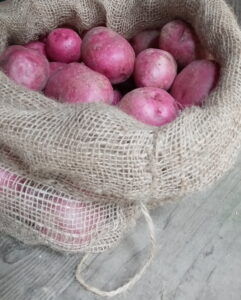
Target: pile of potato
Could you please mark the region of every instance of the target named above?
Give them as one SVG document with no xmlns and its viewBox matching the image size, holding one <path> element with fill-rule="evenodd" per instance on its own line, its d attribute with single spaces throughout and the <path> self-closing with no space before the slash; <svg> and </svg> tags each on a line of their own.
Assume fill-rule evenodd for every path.
<svg viewBox="0 0 241 300">
<path fill-rule="evenodd" d="M 201 106 L 205 99 L 216 85 L 219 77 L 219 66 L 201 45 L 197 36 L 191 27 L 181 20 L 174 20 L 159 30 L 146 30 L 138 34 L 129 41 L 110 29 L 102 26 L 96 27 L 84 33 L 81 38 L 74 30 L 67 28 L 57 28 L 38 41 L 33 41 L 25 45 L 13 45 L 7 48 L 0 56 L 0 68 L 6 75 L 18 84 L 32 90 L 42 92 L 47 96 L 60 102 L 74 104 L 82 103 L 101 102 L 114 106 L 144 123 L 153 126 L 161 126 L 175 120 L 182 110 L 193 105 Z M 56 196 L 51 199 L 42 199 L 36 206 L 40 207 L 43 219 L 50 222 L 39 227 L 40 232 L 61 243 L 70 242 L 74 245 L 88 244 L 91 240 L 93 231 L 101 224 L 105 224 L 107 220 L 93 202 L 88 204 Z M 18 200 L 13 199 L 13 203 L 6 203 L 7 208 L 14 204 L 16 214 L 21 218 L 32 219 L 32 212 L 21 209 L 21 200 L 34 201 L 36 194 L 35 189 L 27 188 L 27 179 L 18 177 L 12 172 L 0 169 L 0 192 L 7 190 L 13 190 Z M 35 207 L 31 203 L 30 208 Z"/>
<path fill-rule="evenodd" d="M 139 33 L 129 41 L 109 28 L 101 26 L 90 29 L 81 36 L 69 28 L 58 28 L 52 31 L 45 37 L 37 41 L 33 41 L 25 45 L 13 45 L 7 48 L 0 56 L 0 67 L 4 73 L 17 83 L 35 91 L 41 91 L 47 96 L 60 102 L 74 104 L 79 103 L 102 102 L 115 106 L 143 123 L 154 126 L 161 126 L 175 120 L 183 109 L 195 105 L 202 105 L 205 99 L 216 85 L 218 81 L 220 68 L 213 58 L 202 46 L 196 34 L 190 25 L 179 19 L 168 23 L 159 30 L 146 30 Z"/>
</svg>

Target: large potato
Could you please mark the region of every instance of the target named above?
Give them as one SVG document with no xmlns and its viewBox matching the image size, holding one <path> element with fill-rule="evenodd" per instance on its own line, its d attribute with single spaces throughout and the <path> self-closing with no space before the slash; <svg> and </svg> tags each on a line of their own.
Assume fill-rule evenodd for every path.
<svg viewBox="0 0 241 300">
<path fill-rule="evenodd" d="M 58 28 L 49 33 L 47 37 L 46 42 L 46 51 L 48 56 L 50 60 L 60 62 L 66 63 L 77 62 L 80 60 L 81 54 L 81 47 L 82 41 L 80 37 L 74 30 L 67 28 Z"/>
<path fill-rule="evenodd" d="M 171 89 L 171 93 L 181 108 L 189 107 L 193 105 L 201 105 L 205 99 L 216 85 L 218 81 L 219 77 L 219 66 L 216 62 L 208 60 L 198 60 L 191 63 L 178 74 Z"/>
<path fill-rule="evenodd" d="M 171 86 L 177 74 L 177 65 L 172 55 L 167 52 L 163 50 L 157 49 L 146 49 L 139 54 L 136 59 L 134 73 L 135 82 L 137 87 L 156 87 L 168 90 Z"/>
<path fill-rule="evenodd" d="M 111 104 L 113 100 L 113 89 L 109 80 L 105 76 L 94 71 L 89 68 L 82 63 L 71 63 L 61 70 L 57 72 L 50 77 L 45 89 L 45 95 L 51 98 L 53 98 L 61 102 L 74 103 L 102 102 L 106 103 Z"/>
<path fill-rule="evenodd" d="M 87 66 L 96 71 L 104 75 L 114 84 L 120 83 L 126 81 L 131 75 L 133 71 L 134 67 L 135 58 L 135 54 L 133 49 L 127 40 L 117 33 L 105 27 L 100 26 L 92 29 L 86 33 L 83 39 L 82 48 L 82 56 L 83 60 Z"/>
<path fill-rule="evenodd" d="M 168 23 L 162 28 L 160 35 L 159 44 L 159 48 L 171 53 L 177 62 L 180 67 L 184 67 L 193 61 L 199 58 L 203 50 L 201 46 L 197 36 L 192 28 L 186 23 L 180 20 L 175 20 Z"/>
<path fill-rule="evenodd" d="M 176 119 L 178 115 L 178 111 L 176 103 L 172 96 L 168 94 L 165 90 L 157 88 L 147 87 L 136 89 L 130 92 L 123 97 L 118 106 L 121 110 L 132 116 L 136 119 L 146 124 L 154 126 L 161 126 L 166 124 Z"/>
<path fill-rule="evenodd" d="M 88 204 L 78 201 L 68 199 L 64 199 L 60 197 L 55 197 L 48 201 L 44 202 L 42 207 L 43 221 L 43 226 L 41 229 L 41 233 L 56 241 L 65 244 L 71 243 L 72 244 L 81 246 L 82 245 L 89 244 L 93 238 L 93 234 L 98 226 L 100 226 L 106 221 L 103 215 L 100 210 L 96 207 L 95 203 Z"/>
<path fill-rule="evenodd" d="M 44 55 L 35 50 L 27 48 L 23 46 L 14 46 L 16 45 L 8 47 L 0 57 L 0 67 L 6 75 L 18 84 L 22 85 L 29 89 L 33 90 L 38 91 L 42 90 L 45 86 L 49 76 L 49 63 Z"/>
</svg>

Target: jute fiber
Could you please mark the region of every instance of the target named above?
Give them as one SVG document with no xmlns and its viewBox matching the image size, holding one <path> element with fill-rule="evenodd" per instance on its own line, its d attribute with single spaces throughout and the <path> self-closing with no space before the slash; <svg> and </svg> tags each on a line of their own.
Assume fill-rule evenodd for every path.
<svg viewBox="0 0 241 300">
<path fill-rule="evenodd" d="M 74 28 L 80 33 L 96 25 L 104 24 L 128 38 L 145 28 L 156 28 L 175 18 L 180 18 L 192 24 L 204 45 L 221 65 L 221 76 L 218 86 L 206 101 L 203 108 L 193 107 L 184 111 L 176 121 L 164 127 L 156 128 L 142 124 L 113 107 L 102 104 L 89 104 L 67 105 L 58 103 L 40 94 L 16 85 L 1 72 L 0 77 L 0 167 L 3 188 L 0 184 L 0 230 L 30 244 L 45 244 L 57 250 L 71 252 L 101 252 L 116 244 L 127 229 L 134 225 L 141 212 L 140 208 L 143 203 L 150 208 L 178 198 L 185 194 L 200 190 L 218 180 L 234 163 L 239 151 L 241 142 L 241 33 L 234 15 L 223 0 L 127 0 L 14 0 L 0 12 L 0 52 L 10 44 L 22 44 L 46 34 L 51 30 L 64 24 Z M 73 214 L 78 214 L 82 226 L 72 225 Z M 61 211 L 63 205 L 67 206 L 68 213 Z"/>
</svg>

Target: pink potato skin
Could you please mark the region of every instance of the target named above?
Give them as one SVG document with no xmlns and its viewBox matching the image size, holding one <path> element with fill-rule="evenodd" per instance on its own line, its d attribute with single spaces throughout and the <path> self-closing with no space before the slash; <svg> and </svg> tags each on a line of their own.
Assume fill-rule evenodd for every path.
<svg viewBox="0 0 241 300">
<path fill-rule="evenodd" d="M 113 93 L 114 97 L 113 95 L 113 100 L 112 105 L 116 105 L 121 101 L 122 95 L 120 91 L 116 90 L 114 90 Z"/>
<path fill-rule="evenodd" d="M 135 55 L 134 51 L 129 42 L 120 35 L 112 30 L 105 27 L 96 27 L 87 32 L 83 39 L 82 48 L 82 55 L 84 63 L 92 69 L 104 75 L 114 84 L 120 83 L 126 81 L 131 75 L 134 69 Z"/>
<path fill-rule="evenodd" d="M 146 30 L 139 33 L 134 37 L 132 38 L 130 42 L 137 56 L 141 51 L 142 51 L 149 48 L 159 48 L 159 39 L 160 31 L 156 30 Z"/>
<path fill-rule="evenodd" d="M 147 87 L 139 88 L 132 91 L 124 96 L 118 106 L 121 110 L 132 116 L 136 119 L 146 124 L 154 126 L 161 126 L 171 122 L 175 120 L 178 115 L 178 109 L 175 101 L 172 96 L 168 94 L 165 90 L 157 88 Z"/>
<path fill-rule="evenodd" d="M 171 89 L 171 94 L 176 100 L 181 109 L 182 108 L 189 107 L 193 105 L 201 105 L 205 99 L 216 85 L 218 81 L 219 77 L 219 66 L 216 62 L 208 60 L 198 60 L 191 63 L 178 74 Z"/>
<path fill-rule="evenodd" d="M 67 28 L 58 28 L 49 33 L 47 37 L 46 46 L 46 50 L 48 57 L 51 61 L 61 62 L 66 63 L 77 62 L 80 60 L 81 54 L 81 49 L 82 41 L 80 37 L 74 30 Z"/>
<path fill-rule="evenodd" d="M 0 57 L 0 67 L 6 75 L 18 84 L 24 86 L 29 89 L 33 90 L 38 91 L 42 90 L 45 86 L 49 76 L 49 64 L 45 56 L 39 53 L 38 51 L 26 48 L 23 46 L 15 46 L 15 45 L 7 48 Z"/>
<path fill-rule="evenodd" d="M 15 189 L 13 190 L 19 191 L 21 188 L 20 184 L 18 184 L 18 180 L 19 182 L 17 175 L 16 175 L 13 173 L 12 172 L 1 169 L 0 170 L 0 192 L 3 192 L 4 188 L 11 189 Z"/>
<path fill-rule="evenodd" d="M 49 75 L 50 77 L 57 72 L 61 70 L 67 66 L 69 65 L 64 63 L 58 62 L 50 62 L 49 65 L 50 69 L 50 73 Z"/>
<path fill-rule="evenodd" d="M 7 213 L 16 218 L 16 216 L 23 217 L 26 221 L 29 220 L 30 212 L 31 214 L 32 203 L 29 204 L 27 197 L 23 197 L 23 195 L 26 195 L 26 187 L 27 179 L 19 176 L 12 172 L 4 169 L 0 169 L 0 193 L 4 193 L 6 197 L 0 201 L 1 206 Z M 9 199 L 7 195 L 11 197 Z M 24 201 L 26 203 L 23 205 Z M 26 205 L 27 207 L 23 206 Z"/>
<path fill-rule="evenodd" d="M 103 103 L 111 104 L 113 100 L 113 89 L 109 80 L 105 76 L 94 71 L 89 68 L 82 63 L 72 63 L 63 69 L 57 72 L 50 77 L 45 89 L 45 95 L 51 98 L 53 98 L 61 102 L 75 103 L 105 102 Z"/>
<path fill-rule="evenodd" d="M 77 245 L 89 244 L 91 241 L 93 233 L 96 227 L 105 221 L 100 209 L 96 209 L 94 203 L 89 204 L 77 201 L 56 197 L 47 201 L 46 199 L 39 201 L 38 206 L 41 210 L 41 217 L 43 224 L 40 230 L 44 235 L 57 241 L 57 242 L 70 243 Z M 17 195 L 16 199 L 13 198 L 10 202 L 3 202 L 4 208 L 17 215 L 23 217 L 27 220 L 34 220 L 35 216 L 33 213 L 36 209 L 35 206 L 37 202 L 35 195 L 34 188 L 27 189 L 23 186 L 26 181 L 26 178 L 21 178 L 12 172 L 0 169 L 0 193 L 7 189 L 17 192 L 13 197 Z M 37 193 L 36 196 L 38 200 L 41 193 Z M 21 190 L 25 194 L 21 195 Z M 25 204 L 27 207 L 22 208 Z"/>
<path fill-rule="evenodd" d="M 163 50 L 167 51 L 172 54 L 175 59 L 180 67 L 184 67 L 193 61 L 199 58 L 201 51 L 202 53 L 202 48 L 198 39 L 193 29 L 186 23 L 180 20 L 175 20 L 168 23 L 162 28 L 160 35 L 159 44 L 159 48 Z"/>
<path fill-rule="evenodd" d="M 103 217 L 100 211 L 96 209 L 94 204 L 89 204 L 68 199 L 64 199 L 59 197 L 56 197 L 46 202 L 43 209 L 46 216 L 42 220 L 48 220 L 48 224 L 42 224 L 44 225 L 41 231 L 43 234 L 59 242 L 77 245 L 89 244 L 91 241 L 93 232 L 99 223 L 103 222 Z"/>
<path fill-rule="evenodd" d="M 137 87 L 156 87 L 168 90 L 171 86 L 177 74 L 177 65 L 172 55 L 167 52 L 163 50 L 157 49 L 146 49 L 139 54 L 136 59 L 134 73 L 135 82 Z"/>
<path fill-rule="evenodd" d="M 30 42 L 24 45 L 24 47 L 38 51 L 39 51 L 39 53 L 45 56 L 47 56 L 46 50 L 45 47 L 45 43 L 38 41 L 33 41 L 31 42 Z"/>
</svg>

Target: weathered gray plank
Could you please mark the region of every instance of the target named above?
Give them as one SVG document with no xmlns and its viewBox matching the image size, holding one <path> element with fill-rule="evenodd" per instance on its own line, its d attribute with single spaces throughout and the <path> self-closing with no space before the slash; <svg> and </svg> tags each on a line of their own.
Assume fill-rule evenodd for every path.
<svg viewBox="0 0 241 300">
<path fill-rule="evenodd" d="M 69 282 L 73 280 L 73 270 L 76 264 L 79 259 L 76 257 L 65 257 L 42 247 L 33 248 L 25 245 L 5 236 L 1 236 L 0 249 L 0 300 L 20 299 L 18 300 L 27 299 L 51 299 L 53 295 L 57 295 L 68 286 Z"/>
<path fill-rule="evenodd" d="M 227 3 L 230 4 L 230 5 L 233 9 L 239 20 L 240 22 L 241 20 L 241 1 L 239 0 L 226 0 Z"/>
<path fill-rule="evenodd" d="M 164 299 L 168 300 L 177 299 L 210 299 L 201 295 L 207 293 L 206 282 L 218 274 L 218 269 L 222 266 L 221 261 L 226 259 L 226 266 L 231 266 L 224 270 L 225 278 L 229 283 L 232 279 L 233 262 L 230 250 L 236 244 L 240 246 L 241 240 L 240 212 L 241 206 L 241 190 L 240 185 L 241 175 L 239 162 L 234 170 L 214 188 L 193 197 L 157 210 L 154 215 L 158 238 L 159 248 L 154 263 L 142 280 L 138 283 L 134 289 L 126 295 L 126 299 Z M 143 225 L 142 221 L 136 233 L 129 237 L 127 242 L 123 243 L 120 248 L 115 250 L 116 254 L 113 258 L 113 254 L 100 257 L 89 269 L 86 277 L 99 286 L 106 289 L 124 281 L 126 277 L 133 273 L 144 254 L 147 243 L 143 238 Z M 77 283 L 73 282 L 70 287 L 57 299 L 101 299 L 80 291 Z M 241 281 L 233 285 L 233 300 L 240 300 Z M 216 285 L 209 288 L 219 291 L 222 287 L 221 282 L 212 280 Z M 228 291 L 225 297 L 221 295 L 212 299 L 227 300 Z M 239 249 L 235 248 L 231 251 L 238 253 Z M 130 258 L 126 259 L 127 251 Z M 124 299 L 123 296 L 115 298 Z M 238 258 L 241 259 L 241 251 Z"/>
</svg>

